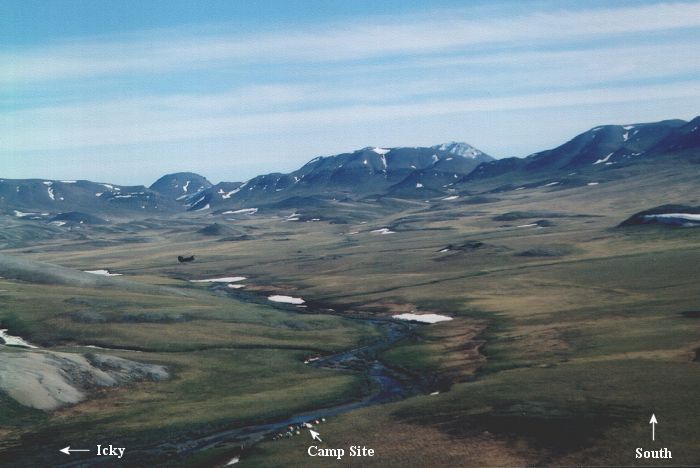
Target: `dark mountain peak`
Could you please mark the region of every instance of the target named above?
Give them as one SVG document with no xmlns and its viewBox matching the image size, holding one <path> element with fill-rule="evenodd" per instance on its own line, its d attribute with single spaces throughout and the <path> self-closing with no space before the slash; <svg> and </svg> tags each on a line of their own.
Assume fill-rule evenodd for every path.
<svg viewBox="0 0 700 468">
<path fill-rule="evenodd" d="M 352 152 L 329 156 L 320 156 L 313 159 L 307 163 L 298 170 L 289 175 L 293 175 L 302 176 L 312 171 L 323 170 L 327 170 L 332 168 L 353 167 L 363 168 L 369 172 L 371 170 L 386 170 L 388 165 L 386 155 L 394 150 L 376 147 L 366 147 Z"/>
<path fill-rule="evenodd" d="M 625 162 L 649 155 L 651 150 L 674 133 L 678 129 L 687 124 L 683 120 L 666 120 L 658 122 L 621 125 L 606 125 L 595 127 L 578 135 L 571 140 L 556 148 L 534 154 L 526 158 L 526 166 L 527 170 L 552 169 L 569 169 L 594 165 L 611 165 Z"/>
<path fill-rule="evenodd" d="M 276 173 L 257 176 L 242 184 L 224 188 L 219 185 L 207 188 L 185 199 L 186 204 L 190 210 L 217 209 L 221 207 L 250 207 L 270 206 L 290 198 L 317 196 L 330 199 L 365 197 L 369 195 L 393 192 L 393 187 L 411 196 L 423 196 L 428 189 L 443 193 L 449 185 L 470 172 L 482 161 L 492 161 L 491 157 L 468 144 L 454 142 L 433 147 L 400 147 L 388 148 L 376 146 L 369 146 L 345 153 L 329 156 L 319 156 L 312 159 L 297 170 L 287 174 Z"/>
<path fill-rule="evenodd" d="M 352 152 L 332 156 L 315 158 L 290 176 L 300 178 L 293 182 L 298 183 L 303 179 L 303 183 L 315 181 L 320 173 L 326 173 L 335 183 L 346 184 L 364 183 L 373 175 L 381 176 L 387 181 L 396 183 L 408 176 L 411 172 L 432 169 L 443 171 L 467 173 L 480 161 L 492 160 L 489 156 L 467 144 L 455 143 L 447 145 L 440 145 L 433 147 L 401 147 L 389 148 L 370 146 Z"/>
<path fill-rule="evenodd" d="M 159 193 L 170 199 L 181 200 L 201 191 L 210 188 L 213 184 L 204 177 L 198 174 L 190 172 L 182 172 L 164 175 L 151 185 L 150 189 Z"/>
<path fill-rule="evenodd" d="M 228 200 L 242 190 L 248 184 L 239 182 L 220 182 L 220 183 L 209 187 L 185 197 L 181 200 L 188 211 L 206 210 L 212 206 L 217 206 L 221 204 L 226 204 Z"/>
<path fill-rule="evenodd" d="M 173 204 L 165 197 L 142 186 L 123 186 L 105 183 L 99 183 L 83 180 L 0 179 L 0 210 L 11 213 L 15 210 L 22 212 L 39 211 L 50 214 L 69 212 L 92 212 L 116 214 L 137 211 L 144 214 L 174 209 Z"/>
<path fill-rule="evenodd" d="M 700 116 L 689 122 L 676 119 L 656 122 L 619 125 L 603 125 L 592 128 L 576 136 L 567 142 L 553 149 L 538 152 L 523 158 L 511 158 L 498 160 L 481 164 L 471 173 L 459 182 L 503 176 L 511 176 L 531 174 L 540 178 L 545 174 L 561 171 L 594 171 L 617 168 L 659 158 L 667 154 L 680 154 L 697 151 L 700 146 Z"/>
<path fill-rule="evenodd" d="M 686 123 L 682 121 L 684 124 L 675 128 L 673 132 L 662 141 L 658 143 L 654 149 L 660 153 L 677 152 L 685 152 L 689 150 L 693 150 L 697 151 L 700 147 L 700 116 Z"/>
</svg>

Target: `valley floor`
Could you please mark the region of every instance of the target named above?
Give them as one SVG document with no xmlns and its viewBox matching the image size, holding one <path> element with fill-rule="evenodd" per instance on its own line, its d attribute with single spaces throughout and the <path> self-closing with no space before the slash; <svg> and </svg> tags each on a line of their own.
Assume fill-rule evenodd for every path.
<svg viewBox="0 0 700 468">
<path fill-rule="evenodd" d="M 453 320 L 414 326 L 405 338 L 377 351 L 375 358 L 413 382 L 417 395 L 339 414 L 318 427 L 325 447 L 370 446 L 375 456 L 343 459 L 342 464 L 369 466 L 559 466 L 700 465 L 700 370 L 696 352 L 700 347 L 700 230 L 651 226 L 620 228 L 615 226 L 634 213 L 664 203 L 700 204 L 700 194 L 693 174 L 673 174 L 677 183 L 667 188 L 647 177 L 568 189 L 542 187 L 499 193 L 478 204 L 467 204 L 465 198 L 409 202 L 382 199 L 375 210 L 367 203 L 339 202 L 332 216 L 347 215 L 347 223 L 287 221 L 284 213 L 213 217 L 202 212 L 176 218 L 85 228 L 84 232 L 6 248 L 2 254 L 27 264 L 0 263 L 0 328 L 39 347 L 32 351 L 0 346 L 0 357 L 24 352 L 102 353 L 168 369 L 168 379 L 129 381 L 120 386 L 84 389 L 88 398 L 53 411 L 29 408 L 0 392 L 0 463 L 4 466 L 47 466 L 65 462 L 59 447 L 110 443 L 128 447 L 123 462 L 133 466 L 219 466 L 238 456 L 241 466 L 329 466 L 337 460 L 308 456 L 308 434 L 253 444 L 230 441 L 191 451 L 187 441 L 242 427 L 285 420 L 289 416 L 356 401 L 371 394 L 374 384 L 363 372 L 315 368 L 308 360 L 373 343 L 386 332 L 371 321 L 404 313 L 445 315 Z M 228 240 L 198 232 L 215 221 L 247 233 L 246 240 Z M 48 271 L 41 261 L 76 271 L 105 269 L 123 276 L 92 280 L 57 269 Z M 636 460 L 635 448 L 672 450 L 673 460 Z M 190 280 L 245 276 L 231 283 L 194 283 Z M 268 301 L 272 294 L 304 299 L 298 304 Z M 649 419 L 653 412 L 659 420 L 655 441 L 651 441 Z M 197 256 L 193 263 L 179 264 L 176 257 L 185 253 Z M 12 220 L 20 238 L 24 221 Z"/>
</svg>

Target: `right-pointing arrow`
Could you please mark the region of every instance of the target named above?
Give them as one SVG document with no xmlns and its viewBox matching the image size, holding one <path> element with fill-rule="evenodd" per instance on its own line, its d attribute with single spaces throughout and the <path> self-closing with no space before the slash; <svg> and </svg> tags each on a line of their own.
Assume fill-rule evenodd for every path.
<svg viewBox="0 0 700 468">
<path fill-rule="evenodd" d="M 309 429 L 309 431 L 311 435 L 313 440 L 317 440 L 320 442 L 322 442 L 322 440 L 319 433 L 311 429 Z"/>
<path fill-rule="evenodd" d="M 652 426 L 652 440 L 655 441 L 655 425 L 659 423 L 658 422 L 654 414 L 653 413 L 649 422 Z"/>
</svg>

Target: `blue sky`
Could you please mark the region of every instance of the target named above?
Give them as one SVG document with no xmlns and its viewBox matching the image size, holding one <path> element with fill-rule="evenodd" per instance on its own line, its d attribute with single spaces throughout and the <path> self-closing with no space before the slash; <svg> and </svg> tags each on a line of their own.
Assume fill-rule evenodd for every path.
<svg viewBox="0 0 700 468">
<path fill-rule="evenodd" d="M 349 151 L 366 146 L 427 146 L 450 140 L 466 141 L 496 157 L 523 156 L 558 144 L 591 127 L 606 123 L 630 123 L 675 118 L 689 119 L 700 114 L 700 2 L 436 1 L 161 1 L 4 0 L 0 5 L 0 177 L 81 178 L 119 183 L 148 184 L 166 172 L 193 170 L 213 180 L 244 180 L 261 173 L 293 170 L 313 157 Z"/>
</svg>

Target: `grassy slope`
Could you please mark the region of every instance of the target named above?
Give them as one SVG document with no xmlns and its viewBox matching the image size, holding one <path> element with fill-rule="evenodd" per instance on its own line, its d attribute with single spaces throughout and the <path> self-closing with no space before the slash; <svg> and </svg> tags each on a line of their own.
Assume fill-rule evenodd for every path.
<svg viewBox="0 0 700 468">
<path fill-rule="evenodd" d="M 22 407 L 7 399 L 0 400 L 0 428 L 5 448 L 13 447 L 28 456 L 34 449 L 29 441 L 51 432 L 52 441 L 68 444 L 76 440 L 100 443 L 102 433 L 131 445 L 136 441 L 163 440 L 163 430 L 171 437 L 187 433 L 207 432 L 219 427 L 233 427 L 280 418 L 297 412 L 345 401 L 364 391 L 364 381 L 355 375 L 318 371 L 302 364 L 304 357 L 317 352 L 329 352 L 354 346 L 376 335 L 374 330 L 364 324 L 332 316 L 298 314 L 214 296 L 198 288 L 191 290 L 186 297 L 125 292 L 118 289 L 96 290 L 59 285 L 46 285 L 0 280 L 0 325 L 42 347 L 69 352 L 95 352 L 79 345 L 92 344 L 108 347 L 133 347 L 142 351 L 99 351 L 138 361 L 159 363 L 168 367 L 173 376 L 169 381 L 133 385 L 126 388 L 99 390 L 92 400 L 49 414 Z M 86 316 L 93 321 L 96 317 L 104 323 L 83 323 Z M 184 314 L 187 320 L 168 323 L 170 317 L 180 321 Z M 120 322 L 124 316 L 132 316 L 128 322 Z M 19 437 L 26 441 L 17 448 Z"/>
</svg>

